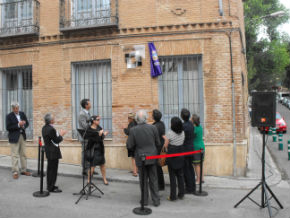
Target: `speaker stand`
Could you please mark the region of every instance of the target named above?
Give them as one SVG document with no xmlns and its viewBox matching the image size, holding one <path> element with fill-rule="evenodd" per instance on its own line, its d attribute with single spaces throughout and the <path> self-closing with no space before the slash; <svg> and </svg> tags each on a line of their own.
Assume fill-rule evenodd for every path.
<svg viewBox="0 0 290 218">
<path fill-rule="evenodd" d="M 261 208 L 265 208 L 267 206 L 270 218 L 272 218 L 272 211 L 270 202 L 271 198 L 274 198 L 276 202 L 280 207 L 282 210 L 283 208 L 283 207 L 281 203 L 280 203 L 278 199 L 267 184 L 266 182 L 265 175 L 265 127 L 263 127 L 263 139 L 262 162 L 262 175 L 261 182 L 255 187 L 245 196 L 233 207 L 235 208 L 247 198 L 248 198 L 254 203 Z M 260 187 L 261 185 L 261 204 L 257 203 L 257 202 L 250 198 L 250 196 L 254 191 Z M 271 197 L 269 199 L 269 193 L 271 194 Z"/>
</svg>

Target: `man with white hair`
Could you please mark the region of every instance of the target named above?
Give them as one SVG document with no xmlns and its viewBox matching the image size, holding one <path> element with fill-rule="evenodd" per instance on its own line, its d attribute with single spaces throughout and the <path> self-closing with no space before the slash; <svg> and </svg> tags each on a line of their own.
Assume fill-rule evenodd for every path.
<svg viewBox="0 0 290 218">
<path fill-rule="evenodd" d="M 12 169 L 13 177 L 14 179 L 18 179 L 19 175 L 19 171 L 18 160 L 20 157 L 21 169 L 21 174 L 24 175 L 29 176 L 32 174 L 29 172 L 27 172 L 27 162 L 26 158 L 25 149 L 26 148 L 25 143 L 26 137 L 25 130 L 29 125 L 29 123 L 26 116 L 24 112 L 20 111 L 19 110 L 19 104 L 16 102 L 11 104 L 12 108 L 12 112 L 7 115 L 6 118 L 6 128 L 9 133 L 8 135 L 9 141 L 11 147 Z"/>
<path fill-rule="evenodd" d="M 157 128 L 155 126 L 147 124 L 147 118 L 148 116 L 146 110 L 139 110 L 136 115 L 136 119 L 137 125 L 130 129 L 128 141 L 128 149 L 135 150 L 135 156 L 136 164 L 138 168 L 140 187 L 142 183 L 142 163 L 141 156 L 143 155 L 148 156 L 157 155 L 157 147 L 160 146 L 160 141 Z M 160 205 L 160 199 L 158 191 L 158 184 L 156 164 L 156 160 L 146 160 L 145 164 L 144 175 L 144 182 L 145 180 L 144 189 L 144 205 L 148 205 L 148 195 L 149 197 L 148 188 L 148 180 L 149 178 L 149 183 L 151 196 L 153 203 L 156 207 Z"/>
</svg>

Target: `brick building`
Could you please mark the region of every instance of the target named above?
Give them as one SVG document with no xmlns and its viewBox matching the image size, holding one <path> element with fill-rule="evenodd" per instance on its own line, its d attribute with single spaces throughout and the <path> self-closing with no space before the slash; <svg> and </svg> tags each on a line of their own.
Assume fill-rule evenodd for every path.
<svg viewBox="0 0 290 218">
<path fill-rule="evenodd" d="M 155 108 L 159 108 L 163 113 L 163 118 L 166 123 L 184 107 L 189 108 L 191 112 L 199 114 L 203 125 L 206 148 L 206 173 L 210 175 L 241 175 L 245 173 L 248 144 L 247 79 L 245 56 L 245 44 L 242 0 L 177 0 L 54 0 L 0 0 L 0 102 L 0 154 L 10 154 L 10 149 L 5 128 L 5 116 L 10 110 L 11 101 L 19 101 L 31 124 L 28 130 L 29 139 L 26 152 L 29 158 L 37 158 L 37 139 L 41 132 L 44 114 L 50 112 L 56 115 L 56 127 L 69 130 L 62 145 L 63 162 L 79 164 L 81 147 L 76 137 L 77 117 L 80 107 L 79 103 L 82 98 L 90 98 L 93 105 L 90 113 L 102 115 L 102 126 L 111 132 L 105 142 L 107 167 L 129 169 L 130 165 L 125 144 L 126 138 L 123 133 L 123 129 L 127 124 L 127 113 L 143 108 L 150 112 Z M 163 75 L 156 78 L 150 76 L 150 59 L 147 42 L 154 42 L 159 57 Z"/>
</svg>

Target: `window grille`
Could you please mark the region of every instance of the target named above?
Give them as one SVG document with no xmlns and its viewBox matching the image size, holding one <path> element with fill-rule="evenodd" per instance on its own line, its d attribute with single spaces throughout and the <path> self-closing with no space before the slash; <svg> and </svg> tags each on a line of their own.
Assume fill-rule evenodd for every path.
<svg viewBox="0 0 290 218">
<path fill-rule="evenodd" d="M 20 103 L 20 111 L 23 111 L 26 115 L 29 122 L 29 126 L 26 130 L 26 135 L 28 139 L 33 139 L 33 112 L 32 89 L 32 66 L 26 67 L 9 68 L 1 69 L 0 79 L 0 83 L 2 86 L 0 96 L 1 105 L 0 106 L 1 113 L 0 116 L 0 139 L 8 139 L 8 133 L 6 130 L 6 115 L 12 112 L 11 103 L 16 102 Z"/>
<path fill-rule="evenodd" d="M 203 98 L 203 88 L 202 65 L 201 56 L 197 55 L 191 56 L 180 56 L 160 57 L 160 61 L 162 69 L 163 74 L 159 78 L 159 108 L 163 115 L 162 119 L 165 123 L 166 127 L 169 128 L 170 126 L 170 121 L 172 117 L 176 116 L 180 117 L 180 113 L 182 108 L 186 108 L 193 114 L 197 114 L 200 118 L 202 125 L 204 121 Z"/>
<path fill-rule="evenodd" d="M 111 64 L 110 60 L 103 60 L 105 61 L 81 62 L 72 64 L 72 86 L 73 124 L 72 123 L 73 128 L 72 137 L 77 139 L 78 118 L 79 114 L 82 109 L 80 105 L 80 101 L 85 98 L 89 98 L 92 106 L 90 112 L 91 115 L 101 115 L 101 125 L 103 129 L 109 131 L 109 135 L 106 137 L 112 137 L 112 92 L 111 69 Z"/>
</svg>

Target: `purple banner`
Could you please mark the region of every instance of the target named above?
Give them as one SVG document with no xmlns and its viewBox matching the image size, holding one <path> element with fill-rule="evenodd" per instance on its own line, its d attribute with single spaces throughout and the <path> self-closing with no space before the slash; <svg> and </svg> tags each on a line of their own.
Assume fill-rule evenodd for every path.
<svg viewBox="0 0 290 218">
<path fill-rule="evenodd" d="M 156 49 L 153 42 L 149 42 L 151 43 L 148 43 L 150 55 L 151 74 L 152 77 L 156 77 L 160 75 L 162 75 L 162 71 L 160 66 L 160 62 L 159 61 Z"/>
</svg>

